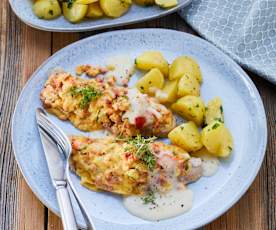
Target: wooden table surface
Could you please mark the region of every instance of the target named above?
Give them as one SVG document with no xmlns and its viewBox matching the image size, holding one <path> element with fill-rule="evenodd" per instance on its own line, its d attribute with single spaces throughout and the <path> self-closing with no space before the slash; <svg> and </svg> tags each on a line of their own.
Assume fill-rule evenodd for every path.
<svg viewBox="0 0 276 230">
<path fill-rule="evenodd" d="M 41 63 L 54 53 L 65 46 L 77 40 L 103 31 L 80 33 L 56 33 L 44 32 L 33 29 L 23 23 L 12 13 L 7 0 L 2 0 L 0 3 L 0 26 L 1 30 L 0 35 L 0 229 L 7 230 L 23 229 L 30 230 L 62 229 L 60 219 L 44 206 L 33 194 L 21 175 L 14 157 L 11 142 L 11 118 L 18 97 L 23 86 L 31 75 Z M 257 86 L 263 100 L 267 116 L 268 126 L 268 142 L 266 154 L 262 167 L 256 179 L 250 188 L 237 204 L 232 207 L 229 211 L 219 218 L 205 227 L 207 229 L 226 229 L 230 230 L 247 229 L 256 230 L 265 229 L 276 230 L 276 224 L 276 125 L 276 86 L 273 85 L 253 74 L 248 72 L 249 75 Z M 132 28 L 155 27 L 169 28 L 187 32 L 194 33 L 180 18 L 176 13 L 161 19 L 129 26 L 123 28 Z"/>
</svg>

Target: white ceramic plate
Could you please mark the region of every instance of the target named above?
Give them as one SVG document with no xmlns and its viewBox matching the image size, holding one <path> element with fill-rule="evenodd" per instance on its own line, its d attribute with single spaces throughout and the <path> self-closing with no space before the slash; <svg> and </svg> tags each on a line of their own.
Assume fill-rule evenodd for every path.
<svg viewBox="0 0 276 230">
<path fill-rule="evenodd" d="M 16 15 L 24 22 L 30 26 L 39 29 L 47 31 L 64 32 L 74 32 L 89 31 L 106 28 L 131 24 L 148 20 L 164 16 L 174 12 L 181 8 L 182 8 L 189 4 L 193 0 L 179 0 L 179 4 L 175 7 L 170 9 L 162 9 L 157 6 L 148 7 L 144 7 L 136 5 L 132 6 L 128 13 L 119 18 L 113 19 L 105 18 L 94 20 L 86 20 L 76 24 L 69 23 L 63 16 L 53 20 L 45 20 L 37 18 L 33 13 L 32 8 L 33 0 L 9 0 L 11 7 Z"/>
<path fill-rule="evenodd" d="M 267 138 L 266 119 L 262 102 L 257 90 L 251 80 L 237 64 L 211 44 L 199 38 L 186 33 L 169 30 L 155 29 L 142 29 L 111 32 L 93 36 L 75 43 L 63 49 L 47 60 L 33 75 L 26 85 L 21 94 L 13 117 L 12 138 L 16 159 L 27 182 L 33 191 L 42 202 L 54 212 L 60 214 L 49 176 L 35 121 L 35 108 L 41 106 L 39 94 L 48 76 L 49 71 L 56 67 L 61 67 L 73 73 L 76 65 L 85 63 L 104 64 L 106 59 L 119 54 L 128 55 L 133 58 L 145 50 L 160 50 L 170 62 L 176 57 L 183 54 L 192 56 L 199 62 L 203 75 L 202 96 L 205 102 L 216 96 L 222 97 L 224 107 L 226 126 L 230 129 L 234 139 L 234 150 L 231 158 L 223 161 L 217 174 L 209 178 L 203 178 L 189 186 L 194 192 L 194 204 L 192 209 L 183 215 L 156 223 L 143 220 L 129 214 L 123 207 L 121 198 L 110 194 L 91 192 L 79 185 L 79 180 L 75 177 L 71 178 L 81 194 L 90 211 L 90 215 L 94 218 L 97 228 L 103 230 L 132 230 L 136 229 L 143 230 L 179 230 L 196 228 L 213 220 L 229 209 L 245 192 L 253 181 L 261 165 L 265 151 Z M 67 134 L 81 134 L 70 124 L 51 117 Z M 85 226 L 78 209 L 77 218 L 79 226 Z M 93 132 L 85 135 L 94 136 Z"/>
</svg>

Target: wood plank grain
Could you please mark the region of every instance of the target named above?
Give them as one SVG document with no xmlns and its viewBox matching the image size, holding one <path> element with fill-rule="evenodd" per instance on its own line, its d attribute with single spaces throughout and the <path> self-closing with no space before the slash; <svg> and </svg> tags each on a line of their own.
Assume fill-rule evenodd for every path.
<svg viewBox="0 0 276 230">
<path fill-rule="evenodd" d="M 49 210 L 48 211 L 48 218 L 47 229 L 50 230 L 62 230 L 63 228 L 62 224 L 61 219 Z"/>
<path fill-rule="evenodd" d="M 1 135 L 0 150 L 0 182 L 1 186 L 0 197 L 0 229 L 44 229 L 44 207 L 37 199 L 26 184 L 22 176 L 19 171 L 14 158 L 11 145 L 10 134 L 11 117 L 19 94 L 23 86 L 30 75 L 38 66 L 43 61 L 50 55 L 50 46 L 51 42 L 50 37 L 43 33 L 29 28 L 21 22 L 11 11 L 8 5 L 8 1 L 5 0 L 0 2 L 1 22 L 1 43 L 0 54 L 1 58 L 0 65 L 0 102 L 1 114 L 0 131 Z"/>
<path fill-rule="evenodd" d="M 26 81 L 29 79 L 32 74 L 42 63 L 45 60 L 51 55 L 51 33 L 47 32 L 43 32 L 29 27 L 30 26 L 22 25 L 22 33 L 18 35 L 22 38 L 22 46 L 20 52 L 22 58 L 21 67 L 21 87 L 25 85 Z M 20 195 L 18 203 L 20 214 L 18 218 L 17 229 L 32 229 L 43 230 L 45 225 L 45 216 L 47 215 L 47 211 L 43 205 L 33 194 L 24 180 L 24 179 L 21 175 L 19 178 L 19 184 L 18 191 Z"/>
<path fill-rule="evenodd" d="M 18 206 L 17 207 L 18 191 L 17 193 L 18 185 L 18 172 L 12 151 L 10 132 L 11 119 L 10 118 L 18 95 L 20 90 L 20 69 L 16 68 L 16 63 L 20 62 L 21 58 L 19 54 L 21 41 L 19 37 L 15 35 L 20 32 L 22 28 L 18 20 L 13 17 L 10 13 L 5 10 L 9 7 L 7 1 L 0 1 L 0 19 L 1 23 L 0 50 L 0 187 L 0 228 L 7 229 L 14 229 L 17 218 Z"/>
</svg>

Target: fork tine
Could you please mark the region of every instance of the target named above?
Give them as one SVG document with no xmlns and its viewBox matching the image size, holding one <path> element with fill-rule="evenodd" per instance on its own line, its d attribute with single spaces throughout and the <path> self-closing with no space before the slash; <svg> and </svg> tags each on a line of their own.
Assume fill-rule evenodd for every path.
<svg viewBox="0 0 276 230">
<path fill-rule="evenodd" d="M 48 132 L 56 141 L 60 147 L 63 151 L 64 154 L 68 157 L 71 151 L 71 144 L 67 137 L 62 130 L 48 119 L 47 115 L 43 109 L 39 108 L 37 110 L 37 120 L 38 124 Z"/>
</svg>

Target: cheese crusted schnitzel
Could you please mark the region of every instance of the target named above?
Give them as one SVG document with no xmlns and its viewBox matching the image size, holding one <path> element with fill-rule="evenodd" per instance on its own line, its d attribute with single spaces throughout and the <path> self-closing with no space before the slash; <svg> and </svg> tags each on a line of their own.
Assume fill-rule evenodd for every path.
<svg viewBox="0 0 276 230">
<path fill-rule="evenodd" d="M 140 136 L 129 139 L 119 139 L 113 136 L 99 139 L 94 139 L 85 137 L 73 136 L 71 140 L 73 150 L 71 160 L 71 164 L 77 174 L 81 179 L 81 184 L 95 191 L 103 190 L 123 195 L 139 195 L 144 194 L 150 191 L 166 192 L 170 190 L 174 187 L 182 188 L 188 183 L 196 180 L 201 177 L 202 172 L 201 161 L 199 158 L 192 158 L 189 154 L 179 147 L 172 145 L 167 145 L 162 142 L 154 142 L 153 139 L 146 139 Z"/>
<path fill-rule="evenodd" d="M 74 77 L 68 73 L 60 72 L 51 75 L 45 84 L 44 89 L 41 91 L 40 98 L 47 111 L 55 115 L 62 120 L 69 120 L 76 127 L 84 131 L 90 131 L 102 129 L 106 129 L 115 135 L 128 136 L 134 136 L 140 133 L 147 136 L 155 135 L 156 136 L 166 136 L 175 126 L 175 119 L 171 111 L 164 106 L 160 104 L 153 98 L 141 93 L 136 89 L 131 89 L 115 85 L 115 79 L 111 78 L 106 81 L 97 78 L 93 79 L 86 79 L 78 77 Z"/>
</svg>

